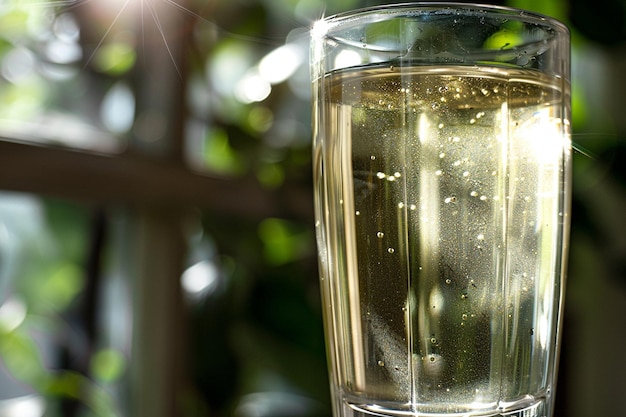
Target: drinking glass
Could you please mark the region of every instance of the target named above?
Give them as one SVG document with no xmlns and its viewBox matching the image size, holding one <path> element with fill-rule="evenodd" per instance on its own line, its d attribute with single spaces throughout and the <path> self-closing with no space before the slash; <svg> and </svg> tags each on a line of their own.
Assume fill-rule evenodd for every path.
<svg viewBox="0 0 626 417">
<path fill-rule="evenodd" d="M 370 8 L 323 18 L 311 28 L 311 58 L 313 101 L 315 208 L 321 284 L 334 413 L 335 417 L 396 416 L 551 416 L 553 408 L 569 223 L 571 146 L 570 134 L 569 37 L 567 27 L 548 17 L 510 8 L 450 3 L 413 3 Z"/>
</svg>

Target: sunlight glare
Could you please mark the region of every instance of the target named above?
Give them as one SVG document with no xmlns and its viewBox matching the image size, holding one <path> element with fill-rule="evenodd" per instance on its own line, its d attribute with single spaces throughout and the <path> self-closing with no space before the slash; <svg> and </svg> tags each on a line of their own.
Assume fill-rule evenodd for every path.
<svg viewBox="0 0 626 417">
<path fill-rule="evenodd" d="M 189 296 L 197 296 L 209 293 L 216 288 L 218 281 L 218 271 L 216 266 L 214 263 L 207 261 L 202 261 L 193 265 L 184 271 L 181 278 L 182 287 Z"/>
<path fill-rule="evenodd" d="M 301 48 L 291 42 L 273 50 L 262 59 L 259 64 L 259 69 L 260 75 L 272 84 L 280 83 L 291 77 L 304 61 L 305 55 Z"/>
<path fill-rule="evenodd" d="M 26 396 L 4 401 L 3 400 L 2 416 L 7 417 L 40 417 L 44 415 L 45 409 L 45 403 L 42 397 L 36 396 Z"/>
<path fill-rule="evenodd" d="M 12 297 L 5 301 L 0 307 L 0 327 L 5 332 L 11 332 L 20 326 L 26 318 L 27 314 L 27 308 L 25 304 L 20 298 Z"/>
<path fill-rule="evenodd" d="M 110 15 L 119 15 L 123 11 L 129 8 L 129 6 L 134 9 L 138 10 L 143 7 L 145 2 L 150 0 L 106 0 L 104 1 L 98 1 L 98 8 L 104 12 Z"/>
<path fill-rule="evenodd" d="M 342 50 L 335 58 L 335 63 L 334 61 L 335 68 L 341 69 L 353 66 L 361 65 L 362 61 L 361 57 L 358 52 L 351 50 Z"/>
<path fill-rule="evenodd" d="M 266 99 L 270 95 L 272 88 L 268 80 L 256 71 L 252 70 L 245 75 L 238 83 L 236 87 L 235 94 L 239 101 L 247 104 L 255 102 L 260 102 Z"/>
<path fill-rule="evenodd" d="M 135 98 L 131 89 L 122 82 L 117 82 L 106 94 L 102 102 L 100 112 L 102 121 L 109 131 L 117 134 L 121 134 L 130 130 L 133 124 L 135 117 Z"/>
<path fill-rule="evenodd" d="M 316 40 L 324 37 L 327 33 L 330 27 L 330 24 L 325 20 L 321 19 L 316 21 L 315 21 L 312 26 L 311 33 L 311 37 Z"/>
</svg>

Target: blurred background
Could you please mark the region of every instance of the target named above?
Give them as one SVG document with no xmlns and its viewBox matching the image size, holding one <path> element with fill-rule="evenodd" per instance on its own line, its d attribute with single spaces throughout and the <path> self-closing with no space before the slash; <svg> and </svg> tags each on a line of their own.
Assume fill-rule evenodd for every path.
<svg viewBox="0 0 626 417">
<path fill-rule="evenodd" d="M 364 0 L 0 0 L 0 417 L 149 416 L 330 417 L 330 407 L 313 230 L 308 29 L 315 19 L 349 9 L 386 3 Z M 556 417 L 626 416 L 622 401 L 626 368 L 626 120 L 626 0 L 513 0 L 493 2 L 538 11 L 564 20 L 573 32 L 573 64 L 574 194 L 571 250 Z"/>
</svg>

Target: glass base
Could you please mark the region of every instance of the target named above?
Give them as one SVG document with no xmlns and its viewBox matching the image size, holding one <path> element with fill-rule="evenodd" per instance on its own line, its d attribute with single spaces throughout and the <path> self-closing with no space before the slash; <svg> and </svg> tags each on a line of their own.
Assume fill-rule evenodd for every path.
<svg viewBox="0 0 626 417">
<path fill-rule="evenodd" d="M 534 402 L 530 404 L 526 403 L 522 406 L 514 409 L 508 408 L 503 411 L 478 411 L 443 413 L 425 413 L 414 411 L 402 411 L 391 409 L 369 404 L 355 404 L 344 402 L 336 417 L 436 417 L 548 417 L 545 398 Z"/>
</svg>

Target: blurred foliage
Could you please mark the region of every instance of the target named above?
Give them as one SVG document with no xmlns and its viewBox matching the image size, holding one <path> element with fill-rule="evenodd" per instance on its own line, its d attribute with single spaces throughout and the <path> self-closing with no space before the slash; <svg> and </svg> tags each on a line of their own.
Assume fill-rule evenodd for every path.
<svg viewBox="0 0 626 417">
<path fill-rule="evenodd" d="M 87 213 L 80 207 L 52 200 L 38 201 L 29 197 L 12 194 L 1 194 L 0 199 L 0 223 L 7 234 L 1 247 L 3 257 L 12 246 L 13 267 L 0 277 L 0 281 L 10 283 L 2 297 L 3 304 L 0 308 L 0 357 L 8 373 L 30 388 L 22 393 L 34 390 L 47 399 L 48 410 L 60 409 L 62 403 L 68 399 L 77 400 L 84 404 L 93 416 L 119 416 L 111 395 L 86 376 L 66 368 L 58 353 L 62 351 L 75 351 L 82 343 L 82 329 L 74 324 L 75 314 L 74 307 L 85 285 L 84 265 L 86 242 L 89 237 Z M 8 387 L 0 385 L 0 393 Z M 63 415 L 54 412 L 50 411 L 48 415 Z"/>
</svg>

